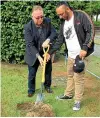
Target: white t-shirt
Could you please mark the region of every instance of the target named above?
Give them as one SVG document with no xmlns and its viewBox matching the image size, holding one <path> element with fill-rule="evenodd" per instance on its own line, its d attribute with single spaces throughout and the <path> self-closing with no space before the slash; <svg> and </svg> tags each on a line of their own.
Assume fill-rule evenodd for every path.
<svg viewBox="0 0 100 118">
<path fill-rule="evenodd" d="M 79 43 L 76 32 L 74 26 L 74 14 L 71 19 L 69 21 L 65 20 L 63 32 L 65 39 L 68 51 L 68 56 L 71 58 L 75 59 L 77 55 L 79 55 L 81 48 L 79 44 Z"/>
</svg>

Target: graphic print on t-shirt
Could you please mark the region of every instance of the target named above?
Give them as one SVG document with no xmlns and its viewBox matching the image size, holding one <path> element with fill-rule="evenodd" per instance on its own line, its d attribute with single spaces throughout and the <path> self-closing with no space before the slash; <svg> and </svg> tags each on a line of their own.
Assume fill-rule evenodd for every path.
<svg viewBox="0 0 100 118">
<path fill-rule="evenodd" d="M 68 56 L 71 58 L 75 59 L 77 55 L 79 55 L 81 49 L 78 39 L 74 26 L 74 16 L 72 16 L 72 17 L 69 21 L 65 20 L 63 32 L 65 39 L 66 44 L 68 51 Z"/>
<path fill-rule="evenodd" d="M 72 33 L 72 26 L 67 28 L 69 29 L 65 31 L 65 36 L 66 34 L 65 38 L 68 39 L 69 39 Z"/>
</svg>

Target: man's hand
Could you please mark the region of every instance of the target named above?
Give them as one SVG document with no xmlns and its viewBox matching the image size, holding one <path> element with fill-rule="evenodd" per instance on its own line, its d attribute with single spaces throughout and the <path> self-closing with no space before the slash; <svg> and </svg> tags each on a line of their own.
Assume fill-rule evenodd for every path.
<svg viewBox="0 0 100 118">
<path fill-rule="evenodd" d="M 81 50 L 79 55 L 81 59 L 82 57 L 82 59 L 86 56 L 87 52 L 88 51 L 83 50 Z"/>
<path fill-rule="evenodd" d="M 44 41 L 42 45 L 43 48 L 47 48 L 49 44 L 50 40 L 51 39 L 48 39 Z"/>
<path fill-rule="evenodd" d="M 50 54 L 48 52 L 46 55 L 46 61 L 47 63 L 50 59 Z M 43 57 L 45 56 L 44 54 Z"/>
<path fill-rule="evenodd" d="M 39 61 L 41 66 L 43 66 L 44 62 L 43 64 L 43 59 L 40 55 L 37 57 Z"/>
</svg>

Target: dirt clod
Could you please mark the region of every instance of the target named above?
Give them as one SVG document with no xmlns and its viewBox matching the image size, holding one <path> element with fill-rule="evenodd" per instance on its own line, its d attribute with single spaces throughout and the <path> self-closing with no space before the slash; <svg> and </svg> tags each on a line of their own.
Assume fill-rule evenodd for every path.
<svg viewBox="0 0 100 118">
<path fill-rule="evenodd" d="M 29 103 L 17 104 L 17 109 L 23 111 L 21 112 L 25 112 L 25 116 L 28 117 L 54 117 L 55 115 L 53 111 L 52 106 L 48 104 L 45 104 L 41 102 L 41 103 L 36 104 L 34 103 Z"/>
</svg>

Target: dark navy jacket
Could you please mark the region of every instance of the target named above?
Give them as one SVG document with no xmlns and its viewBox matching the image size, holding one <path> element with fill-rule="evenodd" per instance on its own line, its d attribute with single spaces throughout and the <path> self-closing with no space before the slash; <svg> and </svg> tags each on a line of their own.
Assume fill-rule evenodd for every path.
<svg viewBox="0 0 100 118">
<path fill-rule="evenodd" d="M 25 56 L 25 60 L 28 65 L 33 66 L 36 60 L 37 59 L 36 54 L 40 52 L 39 46 L 38 42 L 39 43 L 40 36 L 39 35 L 38 30 L 35 25 L 33 20 L 32 20 L 24 26 L 24 35 L 26 46 Z M 45 41 L 48 37 L 50 39 L 50 43 L 51 42 L 55 39 L 57 35 L 55 30 L 53 26 L 52 27 L 51 22 L 49 18 L 44 18 L 43 25 L 43 31 L 45 39 L 44 39 Z"/>
</svg>

